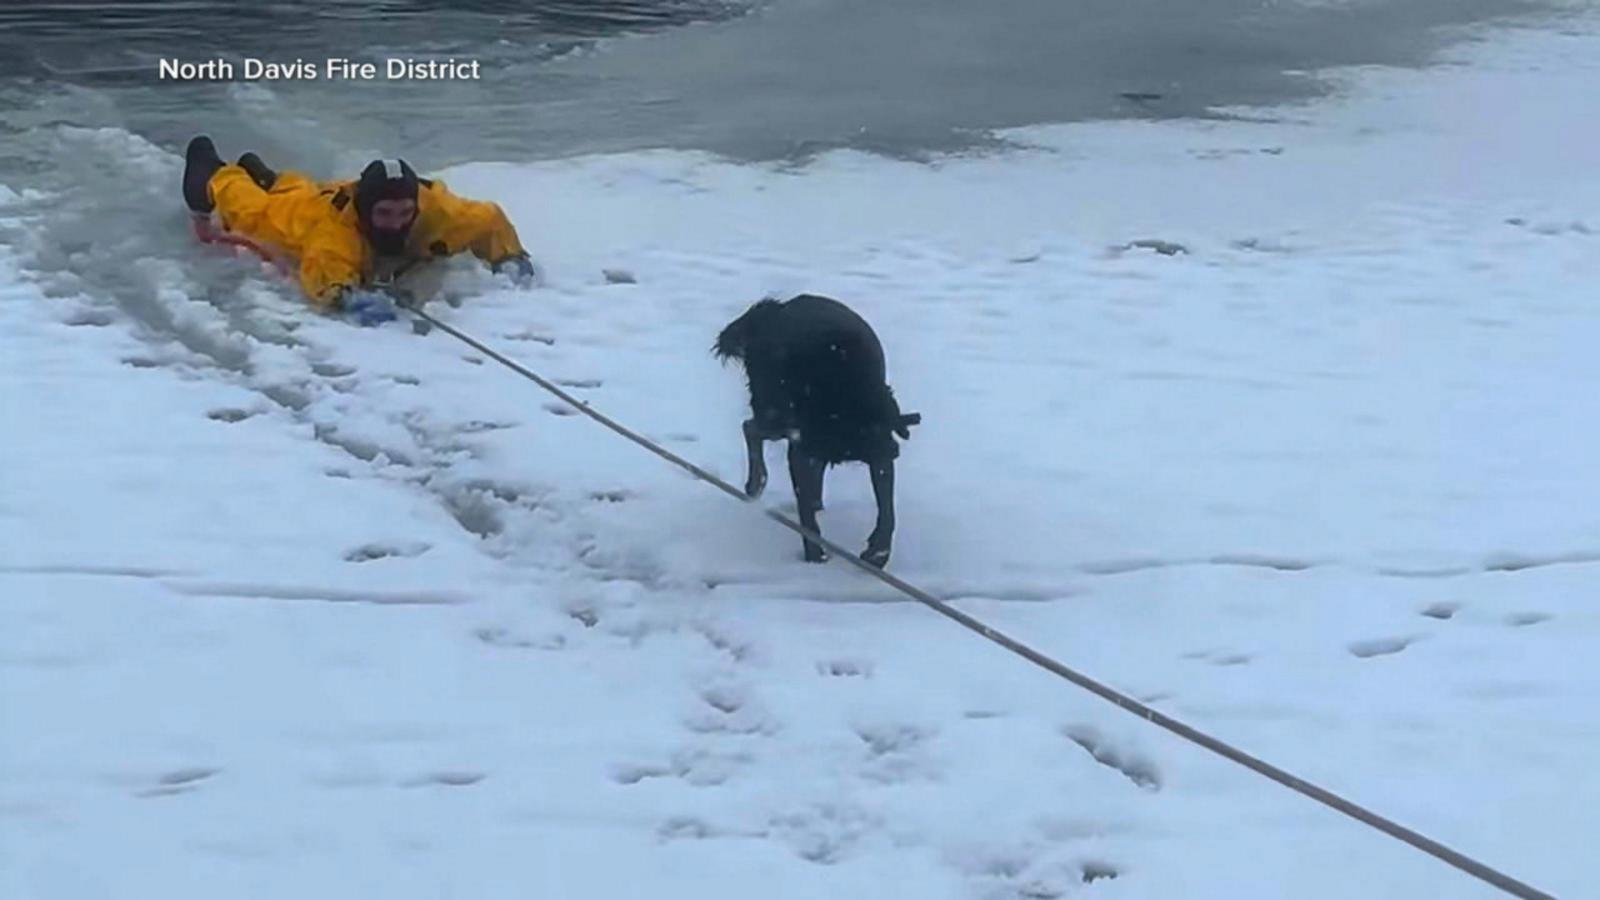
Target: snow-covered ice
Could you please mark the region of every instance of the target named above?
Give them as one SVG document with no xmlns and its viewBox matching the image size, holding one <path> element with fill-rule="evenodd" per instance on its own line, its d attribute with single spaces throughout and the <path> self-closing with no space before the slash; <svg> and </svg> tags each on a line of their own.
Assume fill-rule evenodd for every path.
<svg viewBox="0 0 1600 900">
<path fill-rule="evenodd" d="M 542 897 L 1489 897 L 1492 888 L 1071 688 L 843 566 L 804 566 L 795 537 L 622 441 L 445 335 L 357 329 L 312 315 L 265 270 L 220 299 L 194 274 L 221 266 L 204 248 L 140 261 L 115 300 L 82 288 L 37 237 L 57 198 L 1 188 L 0 215 L 21 238 L 0 250 L 0 434 L 0 896 L 20 898 Z M 1600 673 L 1588 663 L 1600 631 L 1600 354 L 1599 33 L 1590 19 L 1560 30 L 1506 32 L 1427 72 L 1347 71 L 1340 99 L 1297 109 L 1239 110 L 1237 121 L 1041 126 L 1011 133 L 1019 150 L 920 165 L 836 152 L 803 167 L 749 166 L 669 152 L 458 168 L 444 175 L 461 194 L 499 198 L 549 272 L 550 286 L 525 293 L 465 266 L 450 275 L 468 302 L 437 313 L 727 479 L 741 478 L 742 380 L 706 352 L 718 327 L 763 293 L 826 292 L 859 308 L 881 333 L 901 404 L 925 416 L 901 458 L 895 573 L 1160 709 L 1564 898 L 1594 892 Z M 828 480 L 827 535 L 858 547 L 873 515 L 865 472 L 844 468 Z M 179 160 L 123 131 L 61 131 L 65 147 L 127 160 L 170 184 Z M 1182 246 L 1171 255 L 1128 245 L 1144 239 Z M 185 228 L 177 209 L 149 227 Z M 787 496 L 778 465 L 768 502 Z"/>
</svg>

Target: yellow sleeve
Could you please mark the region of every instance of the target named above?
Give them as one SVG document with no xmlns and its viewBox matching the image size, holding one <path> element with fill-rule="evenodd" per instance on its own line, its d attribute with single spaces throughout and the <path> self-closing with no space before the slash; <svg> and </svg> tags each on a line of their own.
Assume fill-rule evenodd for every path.
<svg viewBox="0 0 1600 900">
<path fill-rule="evenodd" d="M 454 195 L 438 180 L 424 190 L 427 200 L 419 226 L 423 229 L 420 244 L 434 255 L 439 256 L 468 252 L 491 264 L 497 264 L 511 257 L 525 253 L 516 231 L 500 207 L 496 203 L 471 200 Z"/>
<path fill-rule="evenodd" d="M 366 260 L 366 246 L 353 224 L 331 217 L 317 226 L 308 237 L 302 249 L 300 265 L 300 279 L 302 287 L 314 305 L 329 311 L 335 306 L 340 289 L 358 287 L 362 281 Z"/>
</svg>

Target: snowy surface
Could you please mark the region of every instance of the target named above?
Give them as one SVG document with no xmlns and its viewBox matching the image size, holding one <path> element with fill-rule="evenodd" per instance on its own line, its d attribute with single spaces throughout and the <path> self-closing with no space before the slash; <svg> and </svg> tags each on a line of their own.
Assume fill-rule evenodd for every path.
<svg viewBox="0 0 1600 900">
<path fill-rule="evenodd" d="M 310 314 L 266 271 L 223 303 L 191 279 L 207 254 L 141 261 L 139 305 L 76 293 L 32 272 L 43 246 L 0 247 L 0 434 L 0 896 L 15 898 L 551 897 L 1300 898 L 1495 896 L 1485 885 L 1055 680 L 846 568 L 800 564 L 798 539 L 606 432 L 444 335 L 357 329 Z M 1214 734 L 1562 897 L 1594 895 L 1600 729 L 1600 476 L 1600 178 L 1600 35 L 1578 23 L 1566 32 L 1510 33 L 1431 72 L 1350 71 L 1344 98 L 1311 108 L 1241 111 L 1240 122 L 1037 127 L 1011 135 L 1030 149 L 921 166 L 841 153 L 796 169 L 749 168 L 673 152 L 445 172 L 454 190 L 501 199 L 550 273 L 550 287 L 521 293 L 466 266 L 450 275 L 471 300 L 443 316 L 726 478 L 741 478 L 742 379 L 706 354 L 716 329 L 764 292 L 820 291 L 850 302 L 878 327 L 902 404 L 926 417 L 902 456 L 895 572 L 1069 663 Z M 832 474 L 823 529 L 852 547 L 864 540 L 873 509 L 864 471 Z M 177 159 L 114 130 L 62 138 L 132 158 L 170 181 Z M 0 218 L 48 217 L 52 198 L 0 189 Z M 1182 255 L 1114 248 L 1144 238 L 1184 244 Z M 628 270 L 637 284 L 607 284 L 603 268 Z M 778 465 L 768 502 L 788 494 Z"/>
</svg>

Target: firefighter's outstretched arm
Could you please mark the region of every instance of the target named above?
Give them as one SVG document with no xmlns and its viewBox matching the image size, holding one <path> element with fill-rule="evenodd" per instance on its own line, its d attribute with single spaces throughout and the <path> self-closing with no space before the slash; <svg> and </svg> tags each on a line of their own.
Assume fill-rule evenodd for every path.
<svg viewBox="0 0 1600 900">
<path fill-rule="evenodd" d="M 507 264 L 526 264 L 527 255 L 514 227 L 498 204 L 462 198 L 450 192 L 442 182 L 436 181 L 424 189 L 428 196 L 424 218 L 418 225 L 425 230 L 420 243 L 432 253 L 441 256 L 469 252 L 498 269 Z"/>
</svg>

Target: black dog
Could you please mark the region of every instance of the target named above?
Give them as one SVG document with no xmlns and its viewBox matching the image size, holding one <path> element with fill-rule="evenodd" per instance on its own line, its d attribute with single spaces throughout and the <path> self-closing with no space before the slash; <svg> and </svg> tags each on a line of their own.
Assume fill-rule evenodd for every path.
<svg viewBox="0 0 1600 900">
<path fill-rule="evenodd" d="M 745 493 L 753 498 L 761 494 L 768 478 L 762 452 L 763 441 L 788 439 L 788 465 L 802 525 L 820 533 L 815 514 L 821 509 L 825 467 L 847 461 L 867 462 L 877 504 L 877 520 L 861 558 L 881 568 L 889 559 L 894 528 L 894 462 L 900 451 L 894 435 L 909 439 L 909 427 L 920 422 L 920 414 L 902 414 L 887 382 L 882 346 L 870 326 L 846 305 L 829 298 L 806 294 L 784 302 L 769 298 L 760 301 L 722 330 L 712 349 L 717 358 L 743 360 L 751 398 L 752 417 L 742 425 L 749 459 Z M 827 560 L 823 547 L 806 538 L 803 558 L 813 563 Z"/>
</svg>

